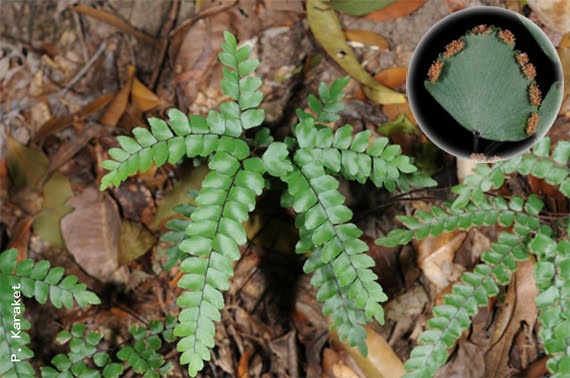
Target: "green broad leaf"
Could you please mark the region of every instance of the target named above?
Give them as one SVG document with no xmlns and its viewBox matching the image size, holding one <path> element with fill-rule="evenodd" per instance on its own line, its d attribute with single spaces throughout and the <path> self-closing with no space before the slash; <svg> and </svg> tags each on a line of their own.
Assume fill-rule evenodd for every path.
<svg viewBox="0 0 570 378">
<path fill-rule="evenodd" d="M 258 126 L 262 124 L 265 118 L 265 113 L 263 109 L 249 109 L 241 114 L 241 119 L 242 125 L 244 129 L 249 129 Z"/>
<path fill-rule="evenodd" d="M 363 16 L 370 13 L 383 8 L 395 2 L 397 0 L 331 0 L 329 4 L 331 7 L 340 12 L 355 16 Z"/>
<path fill-rule="evenodd" d="M 441 73 L 434 84 L 427 79 L 424 84 L 427 90 L 446 111 L 461 125 L 469 131 L 478 132 L 481 137 L 496 141 L 519 141 L 529 137 L 526 131 L 527 121 L 532 113 L 537 111 L 538 107 L 530 103 L 528 89 L 532 81 L 522 71 L 515 57 L 514 45 L 503 42 L 498 36 L 499 30 L 494 30 L 488 34 L 467 34 L 460 39 L 466 44 L 462 50 L 447 58 L 440 56 L 439 61 L 444 63 Z"/>
<path fill-rule="evenodd" d="M 272 175 L 277 177 L 281 177 L 292 171 L 293 167 L 291 162 L 288 157 L 289 153 L 287 146 L 283 143 L 279 142 L 275 142 L 270 144 L 268 148 L 262 157 L 265 167 L 268 173 Z"/>
</svg>

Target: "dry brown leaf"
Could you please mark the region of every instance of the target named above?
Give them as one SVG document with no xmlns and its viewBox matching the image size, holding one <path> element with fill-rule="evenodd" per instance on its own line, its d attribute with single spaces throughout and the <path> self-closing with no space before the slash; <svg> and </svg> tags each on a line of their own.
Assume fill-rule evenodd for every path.
<svg viewBox="0 0 570 378">
<path fill-rule="evenodd" d="M 541 22 L 542 22 L 550 28 L 562 34 L 569 33 L 570 31 L 570 2 L 567 0 L 528 0 L 527 2 L 529 6 L 537 15 Z"/>
<path fill-rule="evenodd" d="M 501 377 L 508 376 L 514 372 L 513 367 L 519 364 L 512 364 L 510 353 L 513 348 L 517 348 L 523 366 L 518 367 L 525 368 L 536 358 L 536 348 L 527 346 L 527 340 L 532 338 L 534 326 L 538 314 L 534 299 L 538 293 L 534 277 L 534 265 L 532 261 L 528 260 L 519 263 L 519 267 L 514 275 L 503 304 L 498 313 L 488 350 L 485 355 L 486 368 L 485 375 L 491 377 Z M 521 343 L 524 345 L 516 345 Z"/>
<path fill-rule="evenodd" d="M 384 37 L 377 33 L 371 31 L 363 30 L 345 30 L 344 33 L 348 41 L 358 42 L 366 45 L 370 45 L 377 46 L 382 49 L 389 49 L 389 43 Z"/>
<path fill-rule="evenodd" d="M 135 70 L 133 66 L 129 65 L 127 69 L 127 79 L 122 89 L 118 92 L 109 106 L 99 120 L 102 124 L 112 126 L 116 126 L 119 120 L 125 111 L 127 107 L 129 96 L 132 86 Z"/>
<path fill-rule="evenodd" d="M 107 106 L 115 96 L 117 92 L 113 92 L 104 95 L 91 102 L 77 112 L 66 116 L 51 119 L 42 125 L 34 137 L 32 141 L 40 141 L 49 135 L 56 133 L 70 126 L 76 121 L 80 121 L 97 112 Z"/>
<path fill-rule="evenodd" d="M 43 178 L 46 174 L 49 161 L 43 152 L 27 147 L 8 136 L 7 139 L 8 144 L 7 157 L 7 166 L 10 177 L 16 188 L 37 188 Z"/>
<path fill-rule="evenodd" d="M 78 12 L 94 18 L 100 21 L 116 27 L 121 30 L 132 34 L 143 41 L 156 47 L 160 47 L 160 42 L 156 40 L 150 36 L 136 29 L 115 15 L 105 11 L 98 9 L 96 9 L 84 4 L 81 4 L 70 8 Z"/>
<path fill-rule="evenodd" d="M 417 123 L 410 106 L 408 102 L 400 104 L 387 104 L 382 106 L 382 112 L 388 117 L 388 121 L 392 121 L 397 118 L 401 114 L 405 114 L 413 123 L 417 125 Z"/>
<path fill-rule="evenodd" d="M 145 112 L 153 109 L 160 105 L 160 98 L 153 92 L 135 77 L 132 84 L 131 94 L 133 102 L 139 107 L 141 111 Z"/>
<path fill-rule="evenodd" d="M 250 348 L 248 348 L 240 357 L 238 365 L 238 369 L 237 374 L 239 378 L 244 378 L 249 377 L 249 360 L 252 355 L 254 351 L 254 349 Z"/>
<path fill-rule="evenodd" d="M 48 171 L 51 172 L 62 166 L 78 152 L 85 147 L 92 138 L 102 135 L 104 130 L 99 125 L 89 125 L 78 135 L 61 144 L 55 155 L 51 158 L 51 162 Z"/>
<path fill-rule="evenodd" d="M 143 255 L 153 246 L 157 239 L 143 226 L 138 223 L 126 220 L 123 220 L 120 227 L 120 235 L 118 260 L 120 265 L 127 264 Z"/>
<path fill-rule="evenodd" d="M 456 280 L 463 271 L 463 267 L 453 263 L 456 251 L 458 250 L 466 236 L 466 233 L 456 230 L 452 232 L 444 232 L 436 237 L 430 236 L 416 243 L 418 265 L 430 282 L 435 285 L 436 293 L 440 291 Z"/>
<path fill-rule="evenodd" d="M 377 73 L 374 77 L 375 80 L 384 85 L 388 87 L 393 89 L 397 89 L 405 85 L 408 71 L 407 67 L 393 67 L 381 71 Z"/>
<path fill-rule="evenodd" d="M 18 261 L 28 258 L 28 244 L 30 233 L 31 226 L 33 221 L 35 217 L 31 216 L 27 216 L 20 219 L 15 225 L 10 238 L 10 242 L 7 249 L 14 248 L 18 250 Z"/>
<path fill-rule="evenodd" d="M 422 6 L 427 0 L 398 0 L 391 4 L 386 7 L 379 10 L 371 13 L 362 18 L 378 22 L 387 21 L 391 21 L 398 18 L 406 16 L 413 12 Z"/>
<path fill-rule="evenodd" d="M 125 268 L 119 266 L 118 256 L 121 221 L 116 203 L 107 195 L 92 187 L 88 187 L 79 195 L 69 200 L 67 204 L 75 208 L 73 212 L 65 216 L 61 222 L 62 234 L 68 249 L 78 263 L 87 273 L 103 282 L 117 281 L 122 282 L 127 282 L 127 272 Z"/>
<path fill-rule="evenodd" d="M 350 347 L 345 341 L 341 343 L 349 353 L 363 373 L 365 377 L 371 377 L 386 378 L 399 377 L 405 374 L 402 362 L 385 339 L 372 329 L 368 327 L 366 329 L 367 337 L 366 342 L 368 349 L 368 357 L 363 357 L 356 347 Z M 338 343 L 338 336 L 336 332 L 332 332 L 333 337 Z"/>
</svg>

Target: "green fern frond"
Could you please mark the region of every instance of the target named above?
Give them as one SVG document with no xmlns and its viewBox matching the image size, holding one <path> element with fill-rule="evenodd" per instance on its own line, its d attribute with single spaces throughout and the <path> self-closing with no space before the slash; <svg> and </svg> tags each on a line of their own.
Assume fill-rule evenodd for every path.
<svg viewBox="0 0 570 378">
<path fill-rule="evenodd" d="M 344 109 L 344 104 L 339 101 L 344 97 L 342 90 L 348 82 L 348 76 L 335 81 L 329 89 L 323 82 L 318 89 L 322 102 L 310 94 L 308 100 L 309 108 L 314 112 L 316 116 L 298 109 L 297 113 L 301 122 L 294 128 L 297 138 L 303 138 L 308 142 L 300 147 L 310 149 L 310 153 L 328 169 L 332 172 L 340 174 L 347 179 L 364 183 L 369 179 L 378 187 L 384 187 L 391 192 L 398 186 L 402 191 L 406 192 L 410 190 L 410 185 L 418 187 L 426 187 L 438 185 L 433 179 L 420 175 L 409 157 L 401 154 L 401 147 L 397 145 L 388 145 L 388 139 L 384 137 L 378 137 L 370 144 L 371 131 L 368 130 L 356 133 L 353 137 L 353 128 L 350 124 L 341 127 L 333 133 L 333 129 L 322 124 L 338 121 L 339 116 L 335 113 Z"/>
<path fill-rule="evenodd" d="M 466 178 L 462 184 L 454 187 L 453 192 L 458 195 L 453 204 L 452 208 L 461 208 L 477 197 L 481 197 L 484 192 L 499 188 L 504 184 L 506 174 L 517 173 L 524 175 L 532 175 L 538 178 L 545 179 L 547 183 L 558 186 L 565 196 L 570 197 L 570 171 L 568 167 L 568 162 L 570 155 L 570 141 L 560 141 L 550 156 L 550 141 L 549 137 L 544 137 L 529 152 L 495 164 L 491 167 L 480 163 L 475 169 L 475 174 Z"/>
<path fill-rule="evenodd" d="M 539 320 L 542 326 L 539 332 L 539 336 L 543 342 L 546 353 L 552 357 L 547 361 L 547 367 L 554 377 L 564 377 L 570 375 L 570 303 L 568 292 L 570 285 L 570 243 L 567 238 L 557 242 L 551 238 L 552 234 L 538 233 L 529 244 L 530 250 L 539 258 L 535 268 L 535 276 L 538 288 L 540 292 L 535 299 L 537 307 L 540 311 Z"/>
<path fill-rule="evenodd" d="M 64 269 L 59 267 L 50 268 L 50 262 L 43 260 L 36 263 L 28 259 L 17 262 L 17 249 L 11 249 L 0 253 L 0 375 L 4 376 L 25 377 L 34 376 L 34 370 L 26 360 L 32 358 L 34 354 L 27 346 L 30 341 L 29 335 L 24 331 L 30 328 L 30 323 L 23 317 L 24 307 L 22 297 L 34 298 L 41 304 L 46 303 L 48 297 L 53 305 L 57 308 L 65 307 L 70 309 L 74 304 L 74 299 L 82 307 L 91 304 L 99 304 L 100 300 L 93 292 L 86 290 L 86 285 L 77 283 L 77 276 L 71 276 L 63 277 Z M 17 362 L 12 361 L 12 356 L 21 361 Z"/>
<path fill-rule="evenodd" d="M 178 350 L 182 353 L 180 362 L 188 365 L 189 374 L 193 376 L 203 367 L 203 361 L 210 361 L 210 348 L 214 346 L 215 321 L 220 321 L 220 310 L 225 306 L 221 291 L 229 289 L 229 279 L 233 274 L 232 263 L 240 258 L 238 246 L 246 243 L 246 235 L 242 223 L 247 220 L 254 208 L 256 195 L 260 195 L 264 187 L 263 175 L 265 168 L 261 159 L 250 156 L 250 148 L 244 140 L 222 136 L 215 153 L 209 163 L 210 173 L 206 176 L 196 200 L 198 207 L 191 215 L 192 221 L 186 228 L 187 237 L 180 244 L 179 248 L 195 257 L 184 258 L 179 268 L 186 273 L 178 282 L 178 286 L 187 290 L 177 300 L 178 305 L 185 308 L 179 315 L 180 324 L 175 328 L 175 335 L 182 337 L 178 344 Z M 225 93 L 237 102 L 225 102 L 221 107 L 226 129 L 231 125 L 232 134 L 260 125 L 265 117 L 263 110 L 256 108 L 262 100 L 262 93 L 255 90 L 262 84 L 258 78 L 242 77 L 253 72 L 259 63 L 256 59 L 247 59 L 251 47 L 245 46 L 238 49 L 234 35 L 226 32 L 223 50 L 218 57 L 225 66 L 222 87 Z"/>
<path fill-rule="evenodd" d="M 61 353 L 55 356 L 51 361 L 53 367 L 49 366 L 41 367 L 42 377 L 83 377 L 88 376 L 119 377 L 124 371 L 124 363 L 114 362 L 107 351 L 100 351 L 98 347 L 103 335 L 93 332 L 86 332 L 85 325 L 77 324 L 71 327 L 70 331 L 64 330 L 59 333 L 56 340 L 63 345 L 68 344 L 70 349 L 67 354 Z M 146 377 L 159 377 L 168 375 L 174 366 L 170 363 L 165 363 L 164 358 L 158 351 L 162 345 L 162 339 L 168 342 L 174 341 L 173 329 L 176 324 L 176 317 L 167 314 L 165 321 L 152 320 L 147 327 L 132 325 L 131 330 L 131 335 L 134 346 L 128 345 L 122 346 L 116 354 L 118 359 L 127 363 L 135 373 L 142 374 Z"/>
<path fill-rule="evenodd" d="M 107 160 L 102 163 L 103 168 L 111 171 L 101 179 L 101 191 L 113 183 L 116 187 L 130 175 L 138 171 L 145 172 L 153 163 L 158 167 L 166 163 L 177 163 L 185 155 L 190 158 L 199 156 L 206 157 L 216 151 L 221 136 L 238 139 L 241 137 L 243 130 L 258 126 L 263 122 L 265 115 L 264 110 L 255 108 L 262 102 L 263 94 L 257 90 L 261 85 L 261 80 L 256 77 L 246 77 L 257 69 L 260 62 L 256 59 L 247 59 L 251 51 L 251 47 L 247 45 L 237 49 L 235 37 L 231 33 L 225 32 L 225 41 L 222 46 L 224 51 L 220 53 L 219 60 L 230 69 L 224 67 L 224 78 L 221 82 L 224 93 L 235 101 L 228 101 L 220 105 L 220 112 L 211 110 L 206 118 L 196 115 L 187 116 L 176 109 L 169 109 L 169 125 L 161 119 L 149 118 L 150 130 L 140 127 L 133 129 L 135 139 L 125 136 L 117 137 L 121 147 L 109 149 L 109 155 L 115 160 Z"/>
<path fill-rule="evenodd" d="M 467 230 L 474 226 L 499 224 L 504 227 L 511 227 L 516 219 L 515 231 L 522 235 L 526 235 L 530 229 L 536 229 L 540 224 L 539 220 L 534 217 L 542 211 L 543 203 L 534 193 L 525 201 L 519 197 L 512 197 L 508 203 L 503 197 L 495 197 L 491 200 L 481 193 L 482 197 L 477 199 L 477 204 L 470 202 L 464 208 L 454 209 L 452 203 L 446 202 L 443 207 L 432 206 L 431 212 L 419 210 L 412 216 L 399 216 L 395 217 L 407 228 L 393 230 L 385 237 L 379 238 L 376 243 L 391 247 L 407 244 L 413 239 L 421 240 L 430 235 L 436 236 L 445 231 L 452 231 L 456 229 Z"/>
<path fill-rule="evenodd" d="M 500 234 L 497 242 L 492 244 L 491 249 L 485 252 L 481 258 L 484 264 L 478 264 L 473 271 L 464 273 L 461 278 L 461 283 L 453 285 L 452 293 L 444 295 L 444 304 L 434 307 L 432 311 L 434 315 L 427 323 L 429 329 L 423 332 L 419 339 L 422 344 L 415 347 L 404 366 L 407 371 L 406 377 L 431 377 L 447 361 L 448 351 L 462 335 L 463 331 L 471 325 L 471 317 L 477 313 L 479 307 L 488 306 L 488 298 L 497 295 L 499 291 L 498 285 L 505 285 L 509 283 L 513 272 L 518 268 L 517 261 L 525 260 L 529 256 L 526 247 L 530 238 L 512 233 L 505 232 Z"/>
</svg>

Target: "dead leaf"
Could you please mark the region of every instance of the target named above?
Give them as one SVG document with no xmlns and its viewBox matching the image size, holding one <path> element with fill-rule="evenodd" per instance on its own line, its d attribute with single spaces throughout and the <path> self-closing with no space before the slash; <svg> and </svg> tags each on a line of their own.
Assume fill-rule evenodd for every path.
<svg viewBox="0 0 570 378">
<path fill-rule="evenodd" d="M 127 71 L 127 79 L 124 86 L 121 89 L 116 95 L 111 103 L 104 113 L 99 119 L 102 124 L 112 126 L 116 126 L 119 120 L 125 111 L 128 103 L 129 95 L 131 91 L 135 70 L 133 66 L 129 65 Z"/>
<path fill-rule="evenodd" d="M 96 99 L 85 106 L 77 112 L 61 117 L 50 119 L 41 126 L 38 132 L 34 135 L 33 140 L 34 142 L 41 141 L 50 135 L 58 132 L 72 125 L 74 122 L 81 121 L 102 109 L 109 104 L 116 94 L 116 92 L 112 92 L 104 95 Z"/>
<path fill-rule="evenodd" d="M 160 105 L 160 98 L 153 92 L 135 77 L 132 84 L 131 95 L 133 102 L 138 106 L 141 111 L 145 112 L 153 109 Z"/>
<path fill-rule="evenodd" d="M 512 367 L 518 365 L 512 363 L 510 354 L 513 348 L 517 349 L 520 369 L 526 368 L 537 357 L 536 346 L 529 347 L 527 339 L 532 339 L 534 326 L 538 314 L 534 299 L 538 293 L 534 277 L 534 265 L 532 261 L 528 260 L 520 263 L 514 275 L 506 296 L 497 316 L 488 350 L 485 355 L 486 368 L 485 375 L 491 377 L 508 376 L 517 370 Z"/>
<path fill-rule="evenodd" d="M 344 32 L 346 39 L 350 41 L 362 43 L 362 44 L 376 46 L 382 49 L 389 49 L 389 43 L 384 37 L 377 33 L 371 31 L 365 30 L 345 30 Z"/>
<path fill-rule="evenodd" d="M 48 171 L 52 172 L 66 163 L 78 152 L 83 149 L 92 138 L 102 135 L 104 130 L 98 125 L 94 124 L 91 124 L 81 131 L 81 132 L 78 136 L 74 136 L 67 141 L 61 144 L 57 152 L 52 158 Z"/>
<path fill-rule="evenodd" d="M 374 79 L 383 85 L 393 89 L 397 89 L 405 85 L 408 71 L 407 67 L 393 67 L 381 71 L 377 73 L 374 77 Z"/>
<path fill-rule="evenodd" d="M 147 227 L 152 228 L 154 223 L 157 209 L 151 191 L 141 182 L 133 180 L 129 180 L 118 187 L 113 189 L 113 194 L 120 207 L 123 217 L 145 224 Z"/>
<path fill-rule="evenodd" d="M 136 29 L 115 15 L 100 9 L 96 9 L 84 4 L 81 4 L 70 8 L 78 12 L 94 18 L 100 21 L 116 27 L 121 30 L 131 34 L 145 42 L 149 44 L 153 45 L 159 49 L 161 43 L 150 36 Z"/>
<path fill-rule="evenodd" d="M 420 241 L 415 243 L 417 254 L 418 265 L 424 274 L 435 287 L 435 292 L 438 293 L 452 282 L 458 279 L 464 268 L 458 265 L 453 263 L 455 253 L 461 245 L 467 234 L 456 230 L 452 232 L 444 232 L 436 237 L 430 236 Z"/>
<path fill-rule="evenodd" d="M 43 240 L 59 248 L 66 248 L 61 233 L 60 223 L 63 217 L 72 211 L 72 208 L 65 203 L 74 195 L 68 178 L 60 172 L 55 172 L 49 180 L 45 184 L 42 189 L 43 199 L 42 211 L 35 220 L 33 224 L 34 232 Z"/>
<path fill-rule="evenodd" d="M 88 187 L 79 195 L 69 200 L 67 204 L 76 208 L 73 212 L 65 216 L 61 222 L 62 234 L 68 249 L 78 263 L 87 273 L 103 282 L 128 282 L 126 267 L 119 267 L 118 256 L 121 221 L 116 203 L 107 195 L 92 187 Z"/>
<path fill-rule="evenodd" d="M 382 112 L 387 116 L 389 121 L 394 121 L 399 116 L 403 114 L 414 124 L 417 125 L 417 122 L 408 102 L 400 104 L 387 104 L 382 106 Z"/>
<path fill-rule="evenodd" d="M 37 188 L 40 182 L 47 172 L 49 161 L 43 152 L 33 149 L 27 147 L 8 136 L 7 166 L 10 177 L 16 188 L 22 189 L 26 187 L 31 188 Z"/>
<path fill-rule="evenodd" d="M 365 377 L 371 377 L 386 378 L 399 377 L 405 374 L 403 363 L 383 337 L 369 327 L 366 327 L 367 338 L 366 342 L 368 349 L 368 355 L 366 358 L 362 356 L 356 347 L 350 347 L 345 340 L 341 343 L 345 349 L 349 352 L 351 356 L 362 371 Z M 338 342 L 338 336 L 333 330 L 332 335 L 336 342 Z"/>
<path fill-rule="evenodd" d="M 118 260 L 121 265 L 127 264 L 143 255 L 153 246 L 157 239 L 143 226 L 137 223 L 127 220 L 123 220 L 120 227 L 119 251 Z"/>
<path fill-rule="evenodd" d="M 245 378 L 249 377 L 249 360 L 253 353 L 254 353 L 254 349 L 248 348 L 240 357 L 238 365 L 238 369 L 237 374 L 239 378 Z"/>
<path fill-rule="evenodd" d="M 370 75 L 360 64 L 357 60 L 352 50 L 346 41 L 336 12 L 331 8 L 327 6 L 326 2 L 322 0 L 307 0 L 307 16 L 311 30 L 316 38 L 331 57 L 349 74 L 363 85 L 363 90 L 367 97 L 373 101 L 380 104 L 399 103 L 404 103 L 405 99 L 404 95 L 394 91 L 380 84 L 376 81 Z"/>
<path fill-rule="evenodd" d="M 570 33 L 570 3 L 566 0 L 526 0 L 529 6 L 537 15 L 541 22 L 542 22 L 550 28 L 562 34 Z"/>
<path fill-rule="evenodd" d="M 395 19 L 406 16 L 415 11 L 423 5 L 427 0 L 397 0 L 397 1 L 380 10 L 371 13 L 362 18 L 364 19 L 378 22 L 395 20 Z"/>
</svg>

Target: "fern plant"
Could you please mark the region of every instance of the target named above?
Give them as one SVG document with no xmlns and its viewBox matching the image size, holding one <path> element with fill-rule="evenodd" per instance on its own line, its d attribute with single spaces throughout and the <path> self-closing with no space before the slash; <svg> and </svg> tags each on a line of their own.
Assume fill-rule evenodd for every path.
<svg viewBox="0 0 570 378">
<path fill-rule="evenodd" d="M 568 281 L 570 277 L 570 267 L 569 216 L 561 217 L 555 224 L 542 222 L 539 216 L 544 206 L 542 200 L 534 194 L 525 199 L 514 196 L 508 200 L 500 196 L 491 196 L 488 192 L 503 186 L 506 174 L 532 175 L 556 186 L 563 195 L 570 199 L 570 183 L 568 163 L 570 155 L 570 141 L 560 141 L 550 154 L 550 138 L 543 138 L 527 153 L 491 166 L 478 165 L 474 174 L 466 178 L 463 184 L 453 187 L 456 198 L 440 207 L 435 206 L 429 211 L 418 210 L 413 216 L 402 216 L 396 217 L 406 228 L 393 230 L 387 236 L 377 240 L 378 244 L 393 246 L 407 244 L 411 239 L 421 240 L 430 235 L 436 236 L 442 232 L 487 225 L 499 224 L 506 230 L 499 234 L 498 239 L 481 257 L 482 262 L 471 271 L 463 274 L 460 281 L 454 285 L 450 294 L 445 295 L 443 304 L 433 308 L 433 317 L 427 323 L 428 329 L 419 338 L 421 344 L 415 347 L 405 365 L 409 377 L 430 377 L 447 361 L 448 351 L 470 325 L 472 316 L 476 314 L 479 306 L 487 306 L 489 297 L 499 294 L 499 286 L 508 284 L 520 261 L 528 259 L 531 254 L 536 257 L 535 278 L 540 293 L 536 298 L 536 304 L 540 312 L 539 320 L 542 326 L 539 335 L 544 344 L 545 351 L 552 356 L 547 363 L 549 371 L 555 376 L 567 376 L 570 372 L 570 310 L 568 306 Z"/>
<path fill-rule="evenodd" d="M 350 222 L 353 212 L 343 204 L 345 199 L 338 189 L 338 176 L 363 183 L 369 180 L 378 187 L 407 191 L 411 186 L 422 187 L 436 185 L 433 180 L 419 174 L 411 159 L 402 155 L 400 146 L 390 145 L 385 137 L 372 140 L 371 131 L 355 133 L 351 125 L 346 125 L 335 130 L 331 125 L 341 118 L 337 113 L 342 109 L 343 89 L 349 78 L 341 78 L 328 87 L 322 82 L 319 88 L 319 99 L 313 95 L 308 98 L 309 111 L 297 110 L 299 122 L 293 126 L 291 134 L 282 141 L 275 141 L 268 129 L 262 128 L 250 139 L 245 132 L 263 123 L 265 114 L 259 107 L 264 97 L 258 89 L 263 82 L 252 75 L 259 63 L 257 59 L 248 59 L 251 48 L 247 45 L 238 48 L 236 38 L 226 31 L 219 59 L 224 65 L 221 86 L 228 100 L 219 107 L 219 111 L 211 110 L 206 117 L 195 115 L 188 116 L 173 108 L 168 113 L 168 123 L 156 118 L 149 119 L 150 129 L 138 128 L 133 129 L 134 138 L 124 136 L 117 139 L 122 147 L 108 150 L 112 160 L 103 161 L 103 167 L 110 170 L 101 180 L 101 190 L 112 184 L 118 185 L 134 172 L 147 170 L 152 164 L 178 163 L 182 158 L 208 158 L 209 172 L 195 198 L 197 207 L 182 204 L 175 210 L 187 218 L 169 222 L 170 231 L 163 238 L 174 243 L 168 253 L 168 268 L 180 261 L 179 269 L 184 273 L 177 285 L 185 290 L 176 301 L 182 308 L 174 334 L 180 338 L 177 348 L 181 353 L 180 362 L 188 365 L 189 374 L 194 376 L 210 358 L 210 349 L 214 346 L 215 323 L 221 319 L 220 311 L 224 306 L 223 291 L 228 289 L 234 262 L 240 258 L 239 246 L 247 242 L 243 224 L 256 206 L 256 197 L 280 180 L 287 184 L 281 200 L 283 207 L 292 207 L 297 214 L 296 221 L 301 236 L 296 248 L 298 253 L 310 252 L 304 267 L 305 272 L 314 274 L 311 282 L 318 288 L 317 299 L 324 302 L 323 312 L 331 317 L 333 328 L 338 328 L 340 337 L 366 355 L 366 333 L 363 325 L 374 319 L 383 323 L 383 311 L 380 303 L 387 298 L 371 269 L 375 262 L 365 253 L 369 247 L 359 238 L 362 232 Z"/>
</svg>

